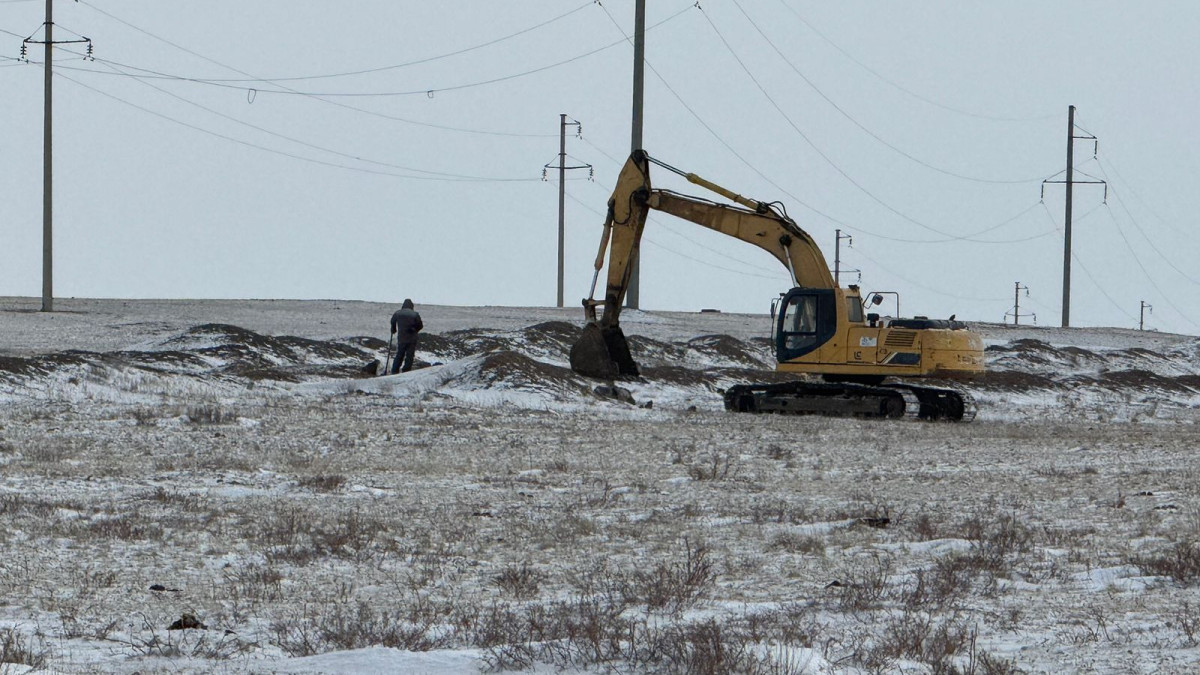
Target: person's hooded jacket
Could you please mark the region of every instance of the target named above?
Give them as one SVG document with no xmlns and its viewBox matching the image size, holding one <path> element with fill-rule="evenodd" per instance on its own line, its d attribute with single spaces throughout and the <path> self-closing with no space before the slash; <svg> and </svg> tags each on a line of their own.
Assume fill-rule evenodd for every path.
<svg viewBox="0 0 1200 675">
<path fill-rule="evenodd" d="M 409 299 L 405 299 L 400 310 L 395 311 L 391 319 L 391 332 L 397 336 L 398 343 L 403 344 L 416 342 L 418 333 L 423 327 L 423 323 L 419 313 L 415 311 L 413 302 Z"/>
</svg>

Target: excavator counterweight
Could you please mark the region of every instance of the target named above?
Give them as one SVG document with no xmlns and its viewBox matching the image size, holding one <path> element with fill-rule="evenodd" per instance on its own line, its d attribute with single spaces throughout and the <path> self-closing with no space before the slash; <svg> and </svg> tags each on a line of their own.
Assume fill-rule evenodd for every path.
<svg viewBox="0 0 1200 675">
<path fill-rule="evenodd" d="M 743 412 L 807 413 L 968 421 L 976 415 L 972 398 L 957 389 L 908 383 L 895 378 L 967 378 L 983 372 L 983 340 L 960 322 L 931 320 L 924 317 L 881 321 L 875 314 L 864 316 L 864 303 L 857 286 L 838 287 L 814 239 L 789 217 L 781 205 L 753 200 L 657 160 L 639 149 L 625 162 L 610 200 L 589 297 L 583 301 L 587 325 L 570 352 L 571 368 L 583 375 L 605 379 L 638 376 L 639 371 L 618 321 L 649 210 L 658 210 L 763 248 L 787 268 L 795 286 L 782 296 L 772 322 L 778 371 L 823 378 L 824 383 L 803 379 L 776 385 L 749 384 L 732 387 L 725 394 L 726 409 Z M 649 169 L 651 162 L 676 174 L 735 203 L 726 204 L 652 187 Z M 607 285 L 603 301 L 592 299 L 607 256 Z"/>
</svg>

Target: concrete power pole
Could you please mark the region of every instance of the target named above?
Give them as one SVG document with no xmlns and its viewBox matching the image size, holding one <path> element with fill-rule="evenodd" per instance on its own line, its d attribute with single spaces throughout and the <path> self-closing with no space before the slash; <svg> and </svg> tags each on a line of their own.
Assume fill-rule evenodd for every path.
<svg viewBox="0 0 1200 675">
<path fill-rule="evenodd" d="M 52 0 L 46 0 L 44 66 L 44 102 L 43 177 L 44 181 L 43 204 L 43 257 L 42 312 L 53 312 L 53 285 L 52 222 L 52 89 L 53 9 Z"/>
<path fill-rule="evenodd" d="M 1072 218 L 1073 183 L 1074 175 L 1073 159 L 1075 106 L 1069 105 L 1067 155 L 1064 237 L 1064 252 L 1061 326 L 1065 328 L 1070 326 L 1070 293 Z"/>
<path fill-rule="evenodd" d="M 1144 318 L 1147 308 L 1152 312 L 1152 305 L 1147 304 L 1144 300 L 1140 302 L 1139 331 L 1144 331 Z"/>
<path fill-rule="evenodd" d="M 566 166 L 566 127 L 574 125 L 581 136 L 581 123 L 574 120 L 568 121 L 567 114 L 560 114 L 560 149 L 557 166 L 545 165 L 543 175 L 545 179 L 545 170 L 557 167 L 559 178 L 558 209 L 558 263 L 557 286 L 557 307 L 562 308 L 564 304 L 564 271 L 565 249 L 565 172 L 570 169 L 592 169 L 591 164 L 583 164 L 576 166 Z"/>
<path fill-rule="evenodd" d="M 635 7 L 634 53 L 631 152 L 642 149 L 644 69 L 645 33 L 645 0 L 636 0 Z M 631 270 L 626 295 L 626 307 L 638 310 L 640 302 L 640 254 L 636 250 L 634 257 L 630 262 Z"/>
<path fill-rule="evenodd" d="M 566 132 L 567 118 L 566 114 L 560 114 L 560 135 L 559 172 L 558 219 L 557 302 L 558 309 L 564 307 L 565 226 L 565 188 Z"/>
<path fill-rule="evenodd" d="M 24 60 L 28 44 L 44 44 L 44 109 L 43 142 L 43 199 L 42 312 L 53 312 L 53 199 L 52 106 L 53 98 L 52 94 L 53 74 L 52 70 L 53 48 L 55 44 L 86 43 L 87 47 L 86 59 L 92 59 L 92 44 L 89 38 L 82 36 L 78 39 L 64 40 L 56 43 L 53 37 L 53 0 L 46 0 L 44 31 L 44 40 L 24 39 L 22 43 L 21 54 Z"/>
<path fill-rule="evenodd" d="M 1105 199 L 1107 199 L 1107 183 L 1102 180 L 1076 180 L 1073 158 L 1074 140 L 1085 139 L 1096 141 L 1094 156 L 1098 150 L 1098 143 L 1095 136 L 1088 134 L 1077 135 L 1075 117 L 1076 108 L 1071 104 L 1068 114 L 1067 163 L 1065 173 L 1065 180 L 1044 180 L 1042 186 L 1042 194 L 1044 198 L 1045 184 L 1066 184 L 1065 203 L 1063 280 L 1062 295 L 1062 314 L 1061 325 L 1065 328 L 1070 326 L 1070 292 L 1072 245 L 1072 222 L 1073 188 L 1076 183 L 1105 184 Z"/>
<path fill-rule="evenodd" d="M 1027 286 L 1023 286 L 1019 281 L 1014 284 L 1014 306 L 1011 313 L 1014 319 L 1014 327 L 1019 325 L 1019 320 L 1022 315 L 1020 311 L 1019 299 L 1021 290 L 1025 290 L 1027 298 L 1029 295 L 1029 290 Z M 1036 325 L 1036 313 L 1027 313 L 1023 316 L 1032 316 Z M 1004 317 L 1006 321 L 1009 314 L 1007 311 Z"/>
</svg>

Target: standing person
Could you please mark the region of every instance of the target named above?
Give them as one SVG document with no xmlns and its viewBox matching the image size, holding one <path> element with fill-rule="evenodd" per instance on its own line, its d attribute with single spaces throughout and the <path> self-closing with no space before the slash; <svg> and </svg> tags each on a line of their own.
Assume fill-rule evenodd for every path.
<svg viewBox="0 0 1200 675">
<path fill-rule="evenodd" d="M 396 336 L 397 348 L 394 361 L 390 373 L 395 374 L 401 371 L 406 372 L 411 370 L 418 338 L 418 333 L 423 327 L 423 323 L 419 313 L 415 311 L 412 299 L 405 299 L 400 310 L 395 311 L 391 319 L 391 334 Z M 401 367 L 402 357 L 404 362 Z"/>
</svg>

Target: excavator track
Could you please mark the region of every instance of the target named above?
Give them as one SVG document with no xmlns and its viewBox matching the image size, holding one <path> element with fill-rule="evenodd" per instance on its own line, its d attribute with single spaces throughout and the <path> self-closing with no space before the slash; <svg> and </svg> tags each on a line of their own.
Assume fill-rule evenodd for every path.
<svg viewBox="0 0 1200 675">
<path fill-rule="evenodd" d="M 967 422 L 973 420 L 977 412 L 974 400 L 968 393 L 955 389 L 908 384 L 904 383 L 872 385 L 849 383 L 798 382 L 776 384 L 754 384 L 736 385 L 727 389 L 724 396 L 726 410 L 738 412 L 789 414 L 813 414 L 849 417 L 936 420 Z"/>
<path fill-rule="evenodd" d="M 918 401 L 920 409 L 918 417 L 923 420 L 934 421 L 969 422 L 976 418 L 977 408 L 974 398 L 968 393 L 960 389 L 947 387 L 937 387 L 904 383 L 880 385 L 884 387 L 907 390 Z"/>
</svg>

